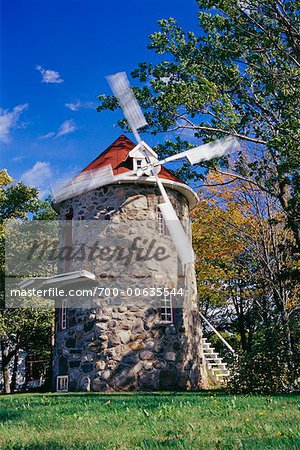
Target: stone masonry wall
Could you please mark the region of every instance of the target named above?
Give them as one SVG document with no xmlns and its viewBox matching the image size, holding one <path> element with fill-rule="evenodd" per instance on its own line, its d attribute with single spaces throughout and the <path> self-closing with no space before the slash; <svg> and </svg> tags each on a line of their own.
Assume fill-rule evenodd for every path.
<svg viewBox="0 0 300 450">
<path fill-rule="evenodd" d="M 174 320 L 172 324 L 162 324 L 157 303 L 130 301 L 111 303 L 109 299 L 104 299 L 100 306 L 89 309 L 69 308 L 67 312 L 67 329 L 61 331 L 56 325 L 56 340 L 54 350 L 54 375 L 69 375 L 69 390 L 98 391 L 140 389 L 146 390 L 169 389 L 197 389 L 206 385 L 206 374 L 202 362 L 201 326 L 197 306 L 195 275 L 193 265 L 184 269 L 179 265 L 175 273 L 170 270 L 170 264 L 147 262 L 143 268 L 149 285 L 174 287 L 183 286 L 184 290 L 183 304 L 174 309 Z M 124 184 L 103 187 L 66 201 L 60 206 L 60 216 L 63 220 L 72 208 L 74 222 L 73 241 L 85 239 L 88 241 L 90 235 L 82 236 L 76 234 L 76 220 L 106 220 L 112 227 L 109 232 L 114 234 L 113 224 L 128 223 L 135 220 L 146 225 L 142 233 L 149 236 L 157 225 L 157 206 L 161 201 L 158 190 L 152 186 L 140 184 Z M 190 233 L 189 215 L 187 201 L 184 196 L 174 190 L 168 189 L 168 193 L 176 212 Z M 92 267 L 98 280 L 103 276 L 103 265 L 97 265 L 97 260 Z M 129 285 L 138 270 L 133 264 L 132 271 L 125 274 Z M 112 276 L 117 275 L 111 266 Z"/>
</svg>

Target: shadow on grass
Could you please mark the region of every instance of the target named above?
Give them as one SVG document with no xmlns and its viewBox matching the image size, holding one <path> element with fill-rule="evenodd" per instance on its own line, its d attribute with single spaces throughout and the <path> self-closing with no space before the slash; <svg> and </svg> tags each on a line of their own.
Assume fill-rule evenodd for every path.
<svg viewBox="0 0 300 450">
<path fill-rule="evenodd" d="M 265 394 L 260 394 L 256 393 L 252 394 L 242 394 L 230 393 L 223 389 L 212 389 L 214 390 L 196 391 L 131 391 L 127 392 L 123 391 L 101 392 L 70 392 L 62 394 L 51 392 L 40 394 L 41 396 L 48 395 L 54 398 L 62 398 L 83 397 L 85 396 L 91 398 L 106 398 L 110 399 L 114 397 L 137 398 L 164 398 L 162 397 L 170 398 L 191 397 L 196 399 L 199 398 L 207 398 L 213 396 L 223 397 L 250 398 L 266 398 L 270 397 L 275 398 L 280 398 L 282 397 L 287 398 L 300 397 L 300 392 Z"/>
<path fill-rule="evenodd" d="M 99 397 L 103 398 L 108 397 L 108 398 L 120 396 L 125 396 L 126 398 L 135 397 L 149 397 L 153 398 L 166 397 L 181 397 L 185 396 L 198 397 L 209 397 L 213 395 L 219 395 L 226 396 L 230 395 L 224 390 L 219 390 L 215 389 L 210 391 L 131 391 L 127 392 L 123 391 L 99 392 L 69 392 L 65 394 L 52 393 L 48 393 L 45 395 L 51 395 L 54 397 L 62 397 L 67 398 L 84 396 L 93 397 Z"/>
<path fill-rule="evenodd" d="M 3 410 L 0 409 L 0 424 L 4 424 L 4 423 L 16 420 L 22 417 L 22 413 L 23 412 L 19 413 L 15 411 Z"/>
</svg>

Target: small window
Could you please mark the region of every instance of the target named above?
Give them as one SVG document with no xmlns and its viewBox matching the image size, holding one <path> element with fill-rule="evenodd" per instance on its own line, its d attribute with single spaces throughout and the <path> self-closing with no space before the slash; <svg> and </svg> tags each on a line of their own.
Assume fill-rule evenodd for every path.
<svg viewBox="0 0 300 450">
<path fill-rule="evenodd" d="M 165 296 L 161 298 L 160 309 L 160 313 L 161 323 L 167 324 L 171 324 L 174 322 L 173 313 L 173 309 L 171 296 Z"/>
<path fill-rule="evenodd" d="M 60 328 L 61 330 L 65 330 L 67 327 L 67 309 L 66 300 L 65 298 L 62 302 L 60 312 Z"/>
<path fill-rule="evenodd" d="M 158 206 L 157 209 L 157 229 L 158 235 L 168 235 L 169 233 L 167 228 L 166 223 L 160 210 Z"/>
<path fill-rule="evenodd" d="M 57 392 L 68 392 L 68 376 L 66 375 L 62 375 L 64 376 L 57 376 L 57 384 L 56 388 Z"/>
<path fill-rule="evenodd" d="M 133 159 L 133 168 L 134 170 L 138 170 L 142 168 L 145 162 L 145 160 L 141 159 Z M 145 175 L 144 173 L 143 175 Z"/>
</svg>

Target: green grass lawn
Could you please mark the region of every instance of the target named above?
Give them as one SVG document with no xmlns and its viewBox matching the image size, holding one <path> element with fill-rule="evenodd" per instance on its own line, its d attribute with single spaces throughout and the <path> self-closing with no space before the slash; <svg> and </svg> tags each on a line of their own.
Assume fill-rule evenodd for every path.
<svg viewBox="0 0 300 450">
<path fill-rule="evenodd" d="M 295 395 L 279 396 L 235 396 L 222 393 L 173 393 L 146 393 L 82 394 L 24 394 L 0 397 L 0 449 L 141 449 L 264 449 L 300 449 L 300 398 Z"/>
</svg>

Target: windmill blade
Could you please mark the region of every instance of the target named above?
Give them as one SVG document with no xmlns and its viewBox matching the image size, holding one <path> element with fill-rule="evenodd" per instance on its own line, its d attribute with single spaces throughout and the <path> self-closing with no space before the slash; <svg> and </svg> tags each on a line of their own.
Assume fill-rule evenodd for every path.
<svg viewBox="0 0 300 450">
<path fill-rule="evenodd" d="M 112 75 L 106 77 L 111 88 L 116 98 L 117 98 L 125 116 L 138 142 L 140 143 L 141 139 L 137 131 L 140 128 L 148 124 L 134 95 L 130 85 L 129 81 L 125 72 L 119 72 L 119 73 Z"/>
<path fill-rule="evenodd" d="M 239 148 L 239 144 L 237 139 L 232 137 L 228 137 L 206 144 L 202 145 L 178 154 L 168 157 L 156 163 L 155 162 L 155 166 L 169 162 L 186 157 L 192 165 L 198 163 L 198 162 L 212 159 L 216 157 L 220 157 L 227 153 L 230 150 Z"/>
<path fill-rule="evenodd" d="M 119 178 L 113 174 L 112 166 L 110 165 L 105 166 L 105 167 L 87 171 L 80 174 L 67 182 L 62 182 L 52 187 L 52 196 L 55 203 L 60 202 L 67 199 L 81 194 L 89 191 L 98 187 L 115 182 Z"/>
<path fill-rule="evenodd" d="M 164 219 L 169 232 L 179 257 L 182 264 L 192 263 L 194 260 L 194 253 L 189 239 L 183 228 L 183 227 L 170 201 L 163 203 L 158 205 Z"/>
<path fill-rule="evenodd" d="M 115 183 L 137 174 L 138 170 L 132 170 L 118 175 L 114 175 L 111 164 L 104 167 L 92 170 L 89 170 L 78 175 L 74 178 L 68 181 L 63 181 L 51 186 L 52 190 L 52 198 L 55 203 L 63 201 L 67 199 L 92 190 L 105 185 Z"/>
<path fill-rule="evenodd" d="M 191 243 L 188 236 L 185 232 L 181 223 L 172 205 L 165 189 L 161 180 L 158 176 L 157 169 L 153 169 L 158 186 L 164 200 L 164 203 L 158 205 L 163 217 L 177 252 L 182 264 L 192 263 L 194 260 L 194 254 Z"/>
</svg>

